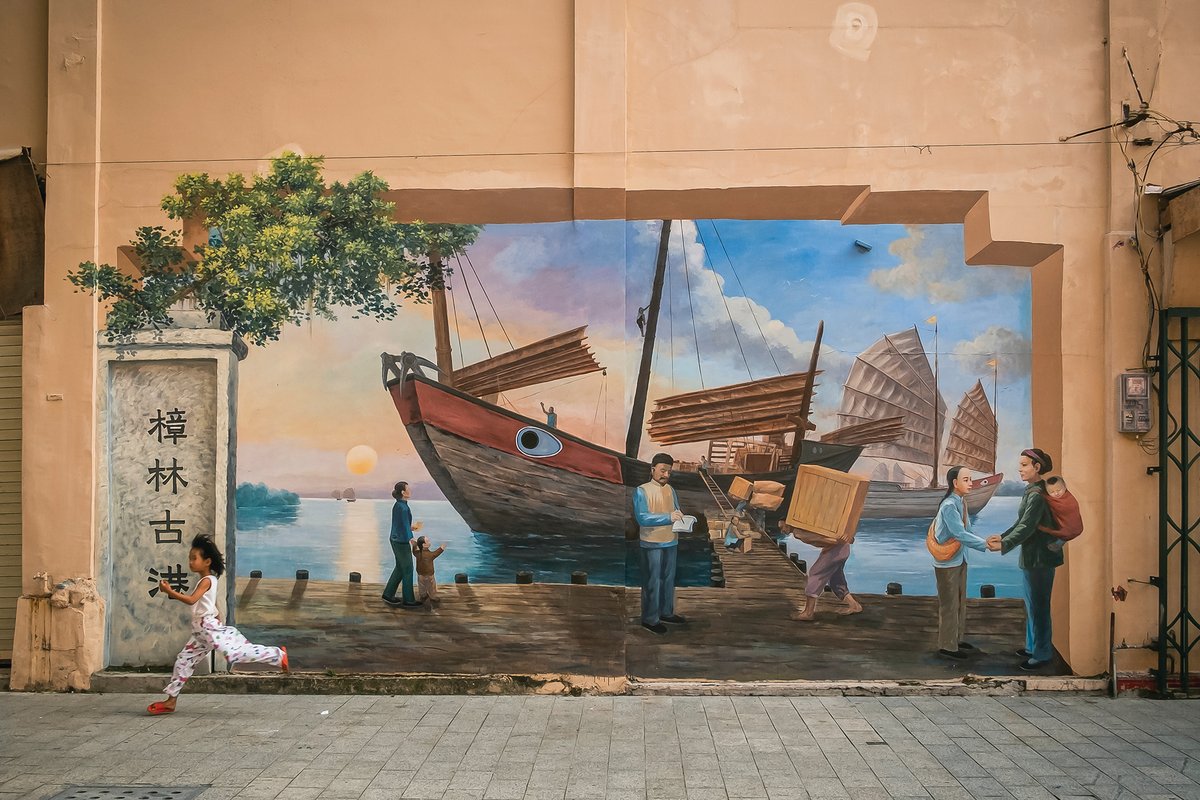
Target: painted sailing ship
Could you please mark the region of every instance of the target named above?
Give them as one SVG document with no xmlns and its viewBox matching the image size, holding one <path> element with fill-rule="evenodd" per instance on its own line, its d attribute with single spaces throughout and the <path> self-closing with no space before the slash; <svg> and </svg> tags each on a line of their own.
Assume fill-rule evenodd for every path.
<svg viewBox="0 0 1200 800">
<path fill-rule="evenodd" d="M 444 290 L 433 289 L 438 364 L 411 353 L 382 354 L 383 379 L 416 450 L 440 490 L 473 531 L 498 535 L 557 534 L 629 534 L 632 490 L 649 479 L 650 465 L 639 458 L 654 343 L 662 295 L 671 222 L 662 222 L 652 294 L 645 326 L 643 352 L 623 454 L 500 406 L 493 400 L 505 391 L 603 370 L 586 344 L 586 327 L 578 328 L 456 370 L 452 368 Z M 846 472 L 862 452 L 862 445 L 820 442 L 804 439 L 817 369 L 814 362 L 807 371 L 659 399 L 650 421 L 650 437 L 661 445 L 723 437 L 796 431 L 788 468 L 742 476 L 777 481 L 792 486 L 796 464 L 817 464 Z M 678 472 L 671 478 L 685 513 L 715 515 L 719 508 L 708 481 L 727 492 L 735 475 Z"/>
<path fill-rule="evenodd" d="M 996 416 L 980 381 L 966 393 L 956 409 L 944 454 L 939 452 L 947 407 L 938 389 L 938 378 L 915 328 L 884 336 L 858 356 L 845 383 L 839 417 L 842 426 L 823 440 L 846 442 L 856 430 L 887 427 L 894 435 L 890 441 L 877 441 L 865 447 L 862 455 L 880 460 L 881 473 L 887 474 L 886 464 L 903 476 L 902 463 L 931 469 L 929 486 L 916 487 L 905 480 L 872 479 L 862 518 L 932 518 L 946 491 L 937 485 L 940 455 L 942 465 L 960 464 L 970 468 L 976 477 L 966 500 L 970 513 L 978 513 L 998 490 L 1004 474 L 995 472 L 997 433 Z"/>
</svg>

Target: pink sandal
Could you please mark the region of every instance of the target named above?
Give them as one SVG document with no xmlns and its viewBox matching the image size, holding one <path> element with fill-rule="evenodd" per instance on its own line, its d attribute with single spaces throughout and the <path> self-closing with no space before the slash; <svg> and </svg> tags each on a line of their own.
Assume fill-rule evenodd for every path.
<svg viewBox="0 0 1200 800">
<path fill-rule="evenodd" d="M 148 713 L 152 715 L 159 715 L 173 713 L 175 709 L 166 705 L 166 703 L 161 701 L 157 701 L 150 704 L 147 708 Z"/>
<path fill-rule="evenodd" d="M 283 673 L 290 673 L 289 666 L 288 657 L 286 647 L 279 647 L 282 653 L 281 662 L 280 666 Z"/>
</svg>

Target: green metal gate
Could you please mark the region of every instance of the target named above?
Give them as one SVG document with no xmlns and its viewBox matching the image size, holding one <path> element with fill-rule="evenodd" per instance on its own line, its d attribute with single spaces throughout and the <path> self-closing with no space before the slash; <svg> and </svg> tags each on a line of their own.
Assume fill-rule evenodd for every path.
<svg viewBox="0 0 1200 800">
<path fill-rule="evenodd" d="M 1195 561 L 1200 549 L 1200 433 L 1200 308 L 1177 308 L 1162 310 L 1159 321 L 1159 490 L 1159 623 L 1157 687 L 1160 694 L 1167 694 L 1171 673 L 1178 674 L 1180 692 L 1187 694 L 1195 687 L 1190 679 L 1190 655 L 1200 642 L 1200 626 L 1189 604 L 1189 582 L 1195 580 L 1200 562 Z"/>
</svg>

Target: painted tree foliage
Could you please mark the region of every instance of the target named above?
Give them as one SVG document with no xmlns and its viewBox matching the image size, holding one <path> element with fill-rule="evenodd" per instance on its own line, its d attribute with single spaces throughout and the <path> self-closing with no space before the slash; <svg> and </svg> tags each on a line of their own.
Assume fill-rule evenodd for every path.
<svg viewBox="0 0 1200 800">
<path fill-rule="evenodd" d="M 111 304 L 106 327 L 110 341 L 128 336 L 138 330 L 172 325 L 170 309 L 187 296 L 213 320 L 257 345 L 277 340 L 283 327 L 317 317 L 333 319 L 337 308 L 378 319 L 393 319 L 401 301 L 427 302 L 430 289 L 440 287 L 444 278 L 441 260 L 462 252 L 479 234 L 481 226 L 395 222 L 392 205 L 382 197 L 389 185 L 368 171 L 347 182 L 324 183 L 322 157 L 287 154 L 273 160 L 268 174 L 249 177 L 234 173 L 222 179 L 202 174 L 183 174 L 176 180 L 174 192 L 163 199 L 162 208 L 172 220 L 202 220 L 209 232 L 208 241 L 189 253 L 181 246 L 179 233 L 159 226 L 140 227 L 131 241 L 142 274 L 132 276 L 111 265 L 85 262 L 67 277 L 74 285 Z"/>
</svg>

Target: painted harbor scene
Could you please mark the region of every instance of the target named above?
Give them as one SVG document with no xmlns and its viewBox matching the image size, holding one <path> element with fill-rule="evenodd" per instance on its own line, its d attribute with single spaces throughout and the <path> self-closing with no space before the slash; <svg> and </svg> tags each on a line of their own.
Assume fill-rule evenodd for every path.
<svg viewBox="0 0 1200 800">
<path fill-rule="evenodd" d="M 904 679 L 1013 674 L 1026 629 L 1017 555 L 970 551 L 966 559 L 967 658 L 939 658 L 936 572 L 925 538 L 947 492 L 947 469 L 968 470 L 973 481 L 964 499 L 970 526 L 980 537 L 1001 533 L 1014 523 L 1024 485 L 1015 479 L 1018 455 L 1031 443 L 1031 287 L 1027 270 L 964 265 L 961 226 L 855 226 L 796 220 L 644 220 L 475 226 L 460 248 L 429 255 L 431 303 L 406 306 L 394 320 L 314 320 L 244 362 L 240 378 L 236 555 L 237 623 L 248 635 L 287 640 L 294 664 L 335 671 L 632 676 L 640 680 Z M 855 476 L 866 492 L 847 530 L 837 577 L 808 592 L 813 567 L 829 545 L 795 531 L 799 473 Z M 682 517 L 670 563 L 676 624 L 647 626 L 642 597 L 658 562 L 647 562 L 636 508 L 663 462 Z M 399 518 L 403 548 L 431 551 L 436 591 L 406 602 L 413 588 L 398 566 L 405 553 L 392 541 Z M 797 614 L 816 596 L 816 614 Z"/>
</svg>

